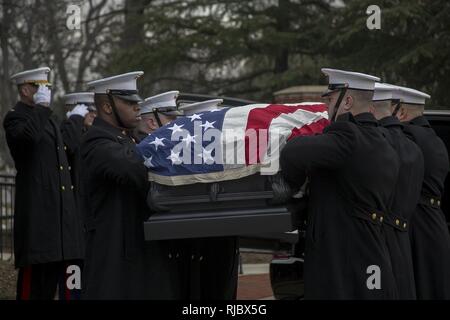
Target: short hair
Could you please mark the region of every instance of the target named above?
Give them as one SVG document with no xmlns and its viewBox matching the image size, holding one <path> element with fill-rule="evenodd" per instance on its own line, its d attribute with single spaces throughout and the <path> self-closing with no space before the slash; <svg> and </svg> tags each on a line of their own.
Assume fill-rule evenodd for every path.
<svg viewBox="0 0 450 320">
<path fill-rule="evenodd" d="M 381 101 L 373 101 L 373 104 L 375 108 L 379 108 L 382 109 L 387 110 L 391 108 L 392 108 L 392 101 L 390 100 L 383 100 Z"/>
<path fill-rule="evenodd" d="M 372 101 L 374 92 L 373 91 L 363 90 L 355 90 L 349 89 L 349 95 L 353 97 L 358 103 L 371 103 Z"/>
<path fill-rule="evenodd" d="M 101 113 L 101 107 L 105 104 L 110 104 L 110 99 L 109 101 L 108 95 L 104 94 L 97 94 L 97 92 L 94 96 L 94 102 L 97 110 L 100 110 Z"/>
<path fill-rule="evenodd" d="M 417 110 L 420 111 L 418 110 L 423 110 L 425 109 L 425 105 L 419 104 L 415 104 L 401 103 L 401 106 L 404 107 Z"/>
</svg>

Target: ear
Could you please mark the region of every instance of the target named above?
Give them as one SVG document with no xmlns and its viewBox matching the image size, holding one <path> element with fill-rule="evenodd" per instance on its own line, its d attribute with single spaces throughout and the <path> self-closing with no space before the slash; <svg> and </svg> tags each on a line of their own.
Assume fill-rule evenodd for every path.
<svg viewBox="0 0 450 320">
<path fill-rule="evenodd" d="M 105 114 L 111 115 L 113 111 L 112 112 L 112 108 L 110 104 L 106 102 L 102 104 L 101 109 Z"/>
<path fill-rule="evenodd" d="M 397 113 L 397 118 L 402 122 L 403 122 L 407 121 L 408 113 L 408 109 L 402 106 L 401 106 Z"/>
<path fill-rule="evenodd" d="M 349 95 L 347 96 L 346 96 L 344 100 L 345 100 L 345 102 L 343 106 L 344 108 L 344 110 L 348 111 L 352 108 L 354 101 L 353 97 Z"/>
<path fill-rule="evenodd" d="M 148 127 L 153 131 L 158 129 L 159 127 L 158 123 L 157 123 L 156 119 L 152 118 L 154 117 L 149 117 L 146 122 Z"/>
<path fill-rule="evenodd" d="M 29 97 L 31 93 L 30 89 L 28 85 L 23 85 L 19 87 L 19 93 L 20 95 L 25 97 Z"/>
</svg>

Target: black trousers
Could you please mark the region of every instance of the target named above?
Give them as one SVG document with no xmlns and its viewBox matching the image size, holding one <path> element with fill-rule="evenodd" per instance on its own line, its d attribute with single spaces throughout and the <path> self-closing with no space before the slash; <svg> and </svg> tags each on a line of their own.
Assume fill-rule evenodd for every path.
<svg viewBox="0 0 450 320">
<path fill-rule="evenodd" d="M 58 288 L 58 292 L 59 300 L 79 300 L 81 289 L 71 285 L 68 287 L 68 282 L 73 283 L 72 277 L 74 277 L 77 272 L 76 270 L 82 271 L 83 264 L 81 260 L 74 260 L 70 261 L 66 261 L 52 262 L 27 266 L 19 268 L 17 284 L 16 299 L 19 300 L 54 300 Z"/>
</svg>

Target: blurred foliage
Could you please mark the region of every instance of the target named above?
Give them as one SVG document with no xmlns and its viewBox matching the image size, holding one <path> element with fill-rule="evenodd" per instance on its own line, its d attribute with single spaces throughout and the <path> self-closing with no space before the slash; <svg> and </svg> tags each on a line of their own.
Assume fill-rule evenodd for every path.
<svg viewBox="0 0 450 320">
<path fill-rule="evenodd" d="M 381 9 L 381 30 L 369 30 L 366 25 L 368 7 L 374 1 L 364 0 L 346 0 L 337 2 L 326 0 L 263 0 L 259 1 L 207 0 L 169 1 L 142 0 L 138 1 L 125 1 L 125 18 L 120 32 L 116 36 L 123 39 L 114 43 L 111 56 L 97 69 L 101 73 L 111 74 L 140 68 L 146 72 L 142 88 L 146 95 L 170 89 L 193 92 L 235 96 L 258 100 L 270 100 L 274 91 L 293 85 L 304 84 L 320 84 L 326 82 L 319 69 L 325 66 L 370 73 L 379 76 L 386 82 L 412 87 L 432 94 L 432 99 L 428 103 L 433 106 L 448 106 L 449 94 L 447 89 L 449 85 L 450 51 L 450 2 L 445 1 L 403 0 L 381 0 L 376 3 Z"/>
<path fill-rule="evenodd" d="M 361 14 L 374 1 L 362 0 L 360 1 L 345 1 L 346 7 L 335 10 L 336 14 L 328 34 L 329 44 L 326 55 L 330 57 L 334 67 L 350 69 L 366 72 L 379 76 L 386 82 L 415 88 L 431 94 L 432 98 L 428 105 L 450 107 L 450 96 L 448 88 L 450 87 L 450 31 L 450 1 L 433 1 L 417 0 L 413 1 L 399 0 L 386 0 L 378 1 L 377 5 L 381 8 L 381 30 L 368 31 L 365 21 L 366 17 Z"/>
<path fill-rule="evenodd" d="M 326 25 L 320 21 L 325 20 L 330 7 L 327 1 L 292 1 L 288 0 L 270 1 L 219 1 L 192 0 L 188 1 L 147 1 L 144 11 L 127 11 L 127 15 L 134 15 L 124 27 L 143 31 L 133 33 L 135 38 L 128 46 L 123 46 L 124 41 L 116 43 L 112 58 L 105 66 L 106 73 L 112 73 L 134 69 L 142 69 L 147 72 L 144 78 L 144 92 L 149 93 L 175 88 L 184 91 L 245 97 L 249 99 L 261 99 L 270 100 L 273 91 L 300 83 L 318 82 L 321 78 L 318 68 L 321 57 L 319 42 L 312 39 L 322 38 L 326 33 Z"/>
<path fill-rule="evenodd" d="M 4 115 L 18 97 L 16 91 L 9 81 L 10 75 L 21 70 L 47 65 L 52 68 L 51 79 L 54 84 L 54 104 L 56 113 L 63 117 L 61 97 L 64 93 L 86 89 L 86 82 L 97 78 L 135 70 L 145 70 L 145 75 L 139 82 L 143 97 L 173 89 L 186 92 L 232 96 L 261 101 L 270 101 L 274 91 L 296 85 L 323 84 L 327 81 L 320 71 L 323 66 L 370 73 L 379 76 L 386 82 L 415 88 L 431 94 L 432 98 L 427 104 L 434 108 L 450 108 L 450 2 L 442 0 L 379 0 L 375 3 L 381 8 L 381 30 L 369 30 L 365 24 L 369 16 L 365 11 L 374 1 L 364 0 L 259 0 L 255 1 L 223 0 L 65 0 L 56 1 L 36 0 L 0 0 L 0 116 Z M 66 26 L 69 16 L 67 9 L 71 4 L 81 7 L 81 28 L 73 31 Z M 0 133 L 0 152 L 5 149 L 3 133 Z"/>
</svg>

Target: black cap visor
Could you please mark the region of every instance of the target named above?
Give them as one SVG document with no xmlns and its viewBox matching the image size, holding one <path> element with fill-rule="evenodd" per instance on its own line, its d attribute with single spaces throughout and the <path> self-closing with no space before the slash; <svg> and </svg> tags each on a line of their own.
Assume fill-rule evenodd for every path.
<svg viewBox="0 0 450 320">
<path fill-rule="evenodd" d="M 138 91 L 136 90 L 108 90 L 108 94 L 112 95 L 126 101 L 134 102 L 138 102 L 137 103 L 143 100 L 138 94 Z"/>
</svg>

